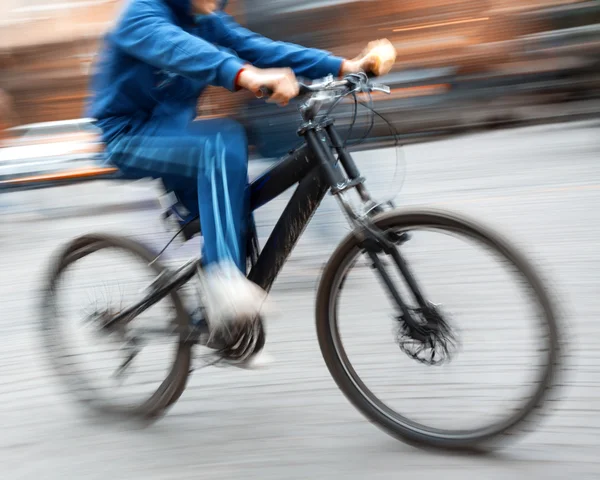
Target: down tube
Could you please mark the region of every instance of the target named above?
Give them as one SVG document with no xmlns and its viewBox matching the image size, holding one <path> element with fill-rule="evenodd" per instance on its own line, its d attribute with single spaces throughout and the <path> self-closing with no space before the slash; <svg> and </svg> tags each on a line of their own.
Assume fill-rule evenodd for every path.
<svg viewBox="0 0 600 480">
<path fill-rule="evenodd" d="M 259 256 L 258 260 L 247 277 L 266 291 L 270 290 L 273 283 L 295 246 L 299 238 L 330 187 L 324 179 L 321 167 L 314 167 L 301 181 L 274 228 Z"/>
</svg>

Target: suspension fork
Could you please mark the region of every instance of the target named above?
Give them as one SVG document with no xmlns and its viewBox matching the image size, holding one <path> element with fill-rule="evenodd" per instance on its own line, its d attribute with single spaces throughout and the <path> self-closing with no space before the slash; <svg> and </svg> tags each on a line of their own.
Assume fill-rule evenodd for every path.
<svg viewBox="0 0 600 480">
<path fill-rule="evenodd" d="M 329 136 L 341 162 L 350 180 L 359 180 L 356 189 L 363 202 L 374 204 L 364 185 L 364 180 L 351 156 L 343 144 L 342 140 L 331 122 L 325 125 L 325 131 Z M 391 256 L 396 264 L 415 299 L 421 308 L 426 308 L 427 303 L 424 298 L 412 272 L 396 246 L 382 235 L 371 235 L 371 237 L 383 237 L 379 239 L 372 238 L 374 245 L 380 244 L 379 250 Z M 408 317 L 408 310 L 393 282 L 375 251 L 371 248 L 365 248 L 380 276 L 388 288 L 397 305 L 404 315 Z M 400 245 L 404 243 L 410 238 L 408 233 L 404 232 L 395 239 Z M 382 206 L 376 205 L 371 210 L 372 215 L 383 211 Z M 394 206 L 390 201 L 390 206 Z"/>
<path fill-rule="evenodd" d="M 400 313 L 400 319 L 412 329 L 417 329 L 422 322 L 415 317 L 414 310 L 408 307 L 401 295 L 397 286 L 380 258 L 380 254 L 384 253 L 392 258 L 413 297 L 416 301 L 421 312 L 426 313 L 430 310 L 430 305 L 423 296 L 417 282 L 408 265 L 399 251 L 399 246 L 408 240 L 408 236 L 405 232 L 399 235 L 394 233 L 388 234 L 375 230 L 370 225 L 360 245 L 366 253 L 372 263 L 372 268 L 376 270 L 380 279 L 387 289 L 390 297 Z"/>
<path fill-rule="evenodd" d="M 326 118 L 320 125 L 325 135 L 319 135 L 314 129 L 306 129 L 303 133 L 309 146 L 315 151 L 322 164 L 327 179 L 332 187 L 332 193 L 337 199 L 353 224 L 362 230 L 363 240 L 360 245 L 366 252 L 401 313 L 404 320 L 409 323 L 417 323 L 378 255 L 382 252 L 392 257 L 414 298 L 421 309 L 425 310 L 428 305 L 407 263 L 399 252 L 397 245 L 406 242 L 409 238 L 408 233 L 387 235 L 374 227 L 368 218 L 360 218 L 353 209 L 344 194 L 348 190 L 354 188 L 363 202 L 371 206 L 371 215 L 379 213 L 383 210 L 380 206 L 375 204 L 364 185 L 365 180 L 360 174 L 358 167 L 345 147 L 331 120 Z M 327 143 L 328 138 L 346 174 L 346 179 L 340 169 L 335 167 L 337 161 Z"/>
<path fill-rule="evenodd" d="M 393 259 L 401 273 L 415 299 L 421 308 L 426 309 L 427 303 L 415 278 L 412 272 L 404 258 L 401 254 L 397 245 L 392 243 L 390 250 L 388 253 Z M 399 239 L 400 244 L 404 243 L 408 238 L 404 240 Z"/>
</svg>

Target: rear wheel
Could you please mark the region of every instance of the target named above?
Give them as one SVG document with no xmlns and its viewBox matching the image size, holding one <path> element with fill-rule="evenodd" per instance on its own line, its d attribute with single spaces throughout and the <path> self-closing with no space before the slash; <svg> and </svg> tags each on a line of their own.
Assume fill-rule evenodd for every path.
<svg viewBox="0 0 600 480">
<path fill-rule="evenodd" d="M 353 232 L 341 243 L 328 262 L 319 285 L 316 308 L 317 331 L 321 350 L 330 373 L 347 398 L 369 419 L 395 437 L 417 445 L 451 449 L 487 448 L 523 429 L 535 410 L 539 408 L 555 380 L 559 356 L 559 339 L 556 313 L 542 282 L 526 259 L 495 232 L 451 213 L 419 210 L 394 210 L 374 218 L 375 227 L 392 238 L 407 238 L 401 234 L 410 232 L 410 240 L 396 247 L 412 270 L 425 298 L 454 334 L 441 339 L 421 338 L 408 328 L 381 282 L 372 257 L 365 255 L 365 244 L 360 242 L 358 232 Z M 408 304 L 411 297 L 394 261 L 383 252 L 376 254 Z M 409 307 L 425 326 L 433 320 L 424 315 L 414 299 Z M 442 300 L 452 303 L 464 299 L 464 307 L 451 309 Z M 391 306 L 391 315 L 377 316 L 385 306 Z M 467 378 L 457 378 L 462 361 Z M 437 239 L 433 246 L 424 246 L 424 240 Z M 527 300 L 530 310 L 520 305 L 521 300 Z M 361 353 L 366 357 L 365 365 L 360 366 Z M 468 322 L 461 329 L 457 323 L 461 320 Z M 450 261 L 450 267 L 442 267 L 442 261 Z M 469 425 L 456 426 L 460 420 Z M 444 249 L 448 241 L 454 246 Z"/>
<path fill-rule="evenodd" d="M 140 243 L 121 237 L 97 234 L 80 237 L 70 242 L 53 263 L 45 290 L 41 322 L 44 344 L 55 368 L 72 392 L 79 400 L 104 413 L 116 413 L 151 418 L 158 416 L 181 395 L 185 387 L 191 364 L 191 343 L 185 342 L 182 334 L 151 334 L 147 332 L 164 332 L 177 326 L 185 328 L 188 324 L 188 316 L 178 292 L 173 291 L 122 327 L 108 329 L 104 326 L 109 319 L 128 306 L 137 304 L 147 295 L 152 284 L 167 268 L 158 261 L 154 262 L 156 254 Z M 87 346 L 81 346 L 71 334 L 82 340 L 88 339 Z"/>
</svg>

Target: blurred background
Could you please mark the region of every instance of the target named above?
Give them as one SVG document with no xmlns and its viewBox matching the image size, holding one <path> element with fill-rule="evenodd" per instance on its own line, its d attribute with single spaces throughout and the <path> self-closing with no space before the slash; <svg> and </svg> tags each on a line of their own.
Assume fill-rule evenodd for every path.
<svg viewBox="0 0 600 480">
<path fill-rule="evenodd" d="M 83 113 L 89 77 L 102 38 L 122 9 L 123 0 L 0 0 L 0 426 L 0 465 L 6 479 L 133 479 L 244 478 L 251 475 L 260 479 L 386 479 L 413 474 L 423 479 L 463 479 L 469 474 L 486 479 L 597 479 L 600 474 L 600 324 L 597 319 L 600 308 L 600 221 L 600 0 L 230 0 L 228 10 L 239 22 L 270 37 L 327 49 L 339 55 L 356 56 L 370 40 L 387 36 L 397 48 L 398 58 L 393 71 L 381 81 L 392 87 L 392 95 L 373 95 L 374 107 L 395 126 L 405 147 L 396 150 L 386 122 L 377 117 L 370 138 L 356 146 L 371 121 L 366 111 L 360 109 L 353 135 L 356 160 L 376 199 L 396 198 L 398 205 L 449 207 L 492 225 L 526 253 L 550 286 L 564 316 L 565 338 L 570 341 L 559 402 L 550 402 L 546 419 L 518 444 L 495 456 L 471 457 L 416 451 L 376 430 L 343 398 L 321 360 L 314 327 L 314 292 L 324 263 L 349 228 L 333 197 L 327 196 L 276 282 L 273 293 L 282 314 L 269 321 L 268 347 L 277 361 L 270 371 L 255 373 L 209 368 L 194 373 L 183 396 L 165 418 L 147 430 L 128 423 L 93 422 L 79 411 L 54 377 L 39 345 L 40 293 L 53 255 L 70 239 L 94 230 L 131 236 L 160 250 L 174 234 L 163 226 L 158 198 L 163 192 L 156 182 L 120 182 L 109 178 L 115 171 L 102 165 L 103 145 Z M 476 256 L 462 255 L 460 248 L 431 243 L 414 251 L 430 286 L 452 307 L 461 301 L 473 322 L 464 328 L 475 337 L 476 352 L 426 376 L 413 361 L 397 369 L 384 362 L 372 382 L 390 381 L 411 412 L 450 422 L 490 409 L 496 396 L 510 393 L 528 355 L 519 316 L 505 313 L 520 309 L 519 297 Z M 299 116 L 294 105 L 280 109 L 242 92 L 234 94 L 211 87 L 198 105 L 198 116 L 234 116 L 246 126 L 251 144 L 250 174 L 254 177 L 295 142 Z M 379 308 L 375 282 L 357 281 L 346 317 L 359 323 Z M 288 192 L 257 211 L 257 224 L 262 245 L 292 193 Z M 198 252 L 199 238 L 185 244 L 174 243 L 164 256 L 176 266 Z M 340 104 L 336 117 L 342 132 L 352 119 L 352 105 Z M 124 272 L 108 261 L 98 269 L 112 280 Z M 83 270 L 81 287 L 97 282 L 96 272 Z M 373 339 L 368 328 L 360 338 L 368 347 Z M 366 369 L 376 363 L 366 354 Z"/>
<path fill-rule="evenodd" d="M 377 109 L 391 121 L 408 142 L 488 127 L 589 117 L 599 112 L 600 6 L 599 1 L 555 0 L 505 0 L 341 1 L 236 0 L 229 2 L 228 9 L 241 23 L 269 37 L 327 49 L 344 56 L 355 57 L 372 38 L 388 37 L 399 51 L 396 67 L 385 81 L 393 87 L 392 96 L 376 96 Z M 22 127 L 3 133 L 5 143 L 32 130 L 24 126 L 35 124 L 35 133 L 58 135 L 73 131 L 82 115 L 89 73 L 103 35 L 118 15 L 123 0 L 4 0 L 0 8 L 0 128 Z M 294 105 L 282 110 L 255 100 L 244 94 L 233 95 L 212 88 L 203 98 L 198 110 L 199 115 L 234 115 L 246 124 L 253 145 L 261 156 L 278 156 L 294 138 L 297 115 Z M 378 118 L 370 142 L 389 141 L 389 128 Z M 339 125 L 350 121 L 351 110 L 349 105 L 340 110 Z M 65 122 L 41 127 L 38 122 Z M 356 139 L 363 133 L 357 128 Z"/>
</svg>

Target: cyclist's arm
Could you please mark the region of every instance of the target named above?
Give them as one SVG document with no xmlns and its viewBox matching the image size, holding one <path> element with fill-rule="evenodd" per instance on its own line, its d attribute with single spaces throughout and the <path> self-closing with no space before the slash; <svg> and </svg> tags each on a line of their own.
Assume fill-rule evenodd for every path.
<svg viewBox="0 0 600 480">
<path fill-rule="evenodd" d="M 239 58 L 228 52 L 219 49 L 204 40 L 186 32 L 175 24 L 172 12 L 164 3 L 150 0 L 134 0 L 128 6 L 111 36 L 116 45 L 131 56 L 156 67 L 184 76 L 203 81 L 209 84 L 235 90 L 235 80 L 244 64 Z"/>
<path fill-rule="evenodd" d="M 274 41 L 244 28 L 234 21 L 232 17 L 223 12 L 216 13 L 219 18 L 219 42 L 224 46 L 233 50 L 242 58 L 259 68 L 280 68 L 287 67 L 292 69 L 296 75 L 310 79 L 322 78 L 330 74 L 337 76 L 344 73 L 345 67 L 344 59 L 333 55 L 326 51 L 304 47 L 286 42 Z"/>
</svg>

